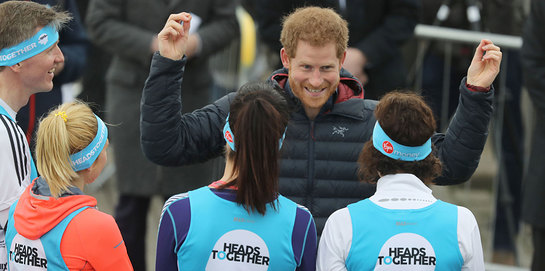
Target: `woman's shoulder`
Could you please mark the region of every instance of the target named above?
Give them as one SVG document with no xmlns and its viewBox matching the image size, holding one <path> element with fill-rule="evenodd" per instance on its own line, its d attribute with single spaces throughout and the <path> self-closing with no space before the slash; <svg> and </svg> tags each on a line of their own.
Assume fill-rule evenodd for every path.
<svg viewBox="0 0 545 271">
<path fill-rule="evenodd" d="M 87 208 L 75 216 L 69 223 L 64 232 L 61 243 L 61 250 L 63 253 L 69 251 L 74 251 L 86 255 L 97 249 L 106 248 L 113 248 L 123 241 L 120 231 L 117 224 L 112 216 L 106 213 L 100 211 L 94 208 Z"/>
<path fill-rule="evenodd" d="M 125 245 L 119 229 L 113 217 L 94 208 L 87 208 L 75 216 L 68 225 L 63 235 L 61 243 L 61 253 L 66 264 L 72 269 L 80 268 L 90 263 L 96 270 L 132 270 L 131 264 L 128 258 Z"/>
<path fill-rule="evenodd" d="M 458 219 L 460 223 L 468 225 L 472 227 L 475 226 L 477 226 L 477 222 L 475 217 L 471 210 L 463 206 L 457 206 L 458 214 Z"/>
<path fill-rule="evenodd" d="M 73 218 L 69 225 L 77 225 L 78 228 L 86 231 L 95 232 L 93 231 L 100 232 L 104 232 L 105 228 L 115 227 L 115 229 L 118 229 L 117 224 L 114 219 L 112 215 L 103 212 L 95 208 L 87 208 L 81 212 Z"/>
</svg>

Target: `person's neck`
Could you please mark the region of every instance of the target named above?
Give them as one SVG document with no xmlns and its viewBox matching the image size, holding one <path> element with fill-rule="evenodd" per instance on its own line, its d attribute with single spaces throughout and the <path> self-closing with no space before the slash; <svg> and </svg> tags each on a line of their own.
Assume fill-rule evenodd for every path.
<svg viewBox="0 0 545 271">
<path fill-rule="evenodd" d="M 319 113 L 320 111 L 320 109 L 310 108 L 308 108 L 304 106 L 304 109 L 307 116 L 311 121 L 315 119 Z"/>
<path fill-rule="evenodd" d="M 22 91 L 20 84 L 15 80 L 11 79 L 6 73 L 9 71 L 0 72 L 0 97 L 10 108 L 16 112 L 18 112 L 23 106 L 27 104 L 30 97 L 30 95 L 26 95 L 26 92 Z"/>
<path fill-rule="evenodd" d="M 222 177 L 219 181 L 220 181 L 227 184 L 232 182 L 236 179 L 236 175 L 234 172 L 234 164 L 232 160 L 228 158 L 226 158 L 226 163 L 223 176 Z M 235 184 L 231 184 L 229 185 L 233 185 Z"/>
<path fill-rule="evenodd" d="M 77 187 L 78 188 L 83 192 L 84 192 L 85 182 L 84 177 L 81 176 L 72 181 L 73 186 Z"/>
<path fill-rule="evenodd" d="M 94 163 L 91 167 L 77 172 L 78 176 L 78 177 L 72 180 L 72 185 L 78 188 L 83 192 L 84 192 L 85 183 L 86 184 L 92 183 L 97 177 L 96 173 L 93 172 L 92 168 L 94 165 Z"/>
</svg>

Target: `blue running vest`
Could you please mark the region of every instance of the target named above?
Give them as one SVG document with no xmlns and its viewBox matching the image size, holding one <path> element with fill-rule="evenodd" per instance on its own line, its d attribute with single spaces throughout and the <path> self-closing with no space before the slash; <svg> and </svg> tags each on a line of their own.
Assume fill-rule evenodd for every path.
<svg viewBox="0 0 545 271">
<path fill-rule="evenodd" d="M 73 212 L 62 220 L 62 221 L 37 240 L 30 240 L 18 234 L 14 226 L 14 220 L 13 216 L 15 208 L 18 202 L 15 202 L 10 208 L 6 236 L 6 247 L 8 250 L 8 270 L 13 271 L 24 270 L 28 271 L 49 270 L 69 270 L 64 261 L 61 254 L 60 247 L 62 237 L 66 228 L 72 219 L 78 214 L 89 207 L 85 206 Z"/>
<path fill-rule="evenodd" d="M 457 206 L 438 200 L 434 203 L 424 208 L 419 209 L 401 210 L 388 209 L 381 207 L 366 199 L 347 206 L 351 217 L 353 233 L 352 244 L 346 260 L 346 266 L 348 270 L 416 270 L 420 271 L 429 270 L 460 270 L 463 265 L 463 259 L 458 245 L 457 228 L 458 211 Z"/>
<path fill-rule="evenodd" d="M 296 264 L 291 241 L 296 213 L 297 204 L 280 195 L 276 203 L 277 212 L 269 205 L 264 216 L 256 212 L 249 214 L 241 205 L 224 199 L 216 195 L 207 187 L 188 192 L 191 212 L 191 220 L 187 237 L 181 246 L 177 250 L 178 266 L 179 270 L 266 270 L 277 271 L 295 270 Z"/>
</svg>

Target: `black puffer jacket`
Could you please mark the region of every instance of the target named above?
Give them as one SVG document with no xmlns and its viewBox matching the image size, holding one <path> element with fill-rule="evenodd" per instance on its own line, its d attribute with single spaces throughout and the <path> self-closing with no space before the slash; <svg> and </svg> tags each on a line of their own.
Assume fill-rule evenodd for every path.
<svg viewBox="0 0 545 271">
<path fill-rule="evenodd" d="M 364 143 L 370 139 L 375 121 L 373 113 L 376 101 L 363 99 L 363 90 L 360 83 L 343 69 L 341 75 L 341 82 L 337 91 L 326 103 L 314 120 L 309 120 L 302 106 L 298 106 L 296 111 L 292 113 L 286 135 L 286 139 L 283 148 L 279 187 L 281 194 L 308 208 L 314 216 L 318 232 L 321 233 L 327 217 L 336 210 L 345 207 L 349 204 L 371 196 L 375 190 L 375 186 L 359 182 L 357 178 L 357 160 Z M 280 85 L 296 105 L 299 101 L 292 93 L 287 82 L 288 72 L 285 68 L 276 72 L 271 76 L 270 81 Z"/>
<path fill-rule="evenodd" d="M 342 71 L 341 76 L 341 83 L 337 92 L 326 104 L 317 117 L 312 121 L 307 118 L 302 107 L 292 113 L 283 147 L 283 152 L 280 183 L 280 193 L 310 209 L 315 219 L 319 234 L 328 216 L 334 211 L 344 207 L 348 204 L 370 196 L 374 193 L 374 186 L 358 182 L 356 175 L 357 169 L 356 161 L 363 144 L 370 139 L 375 121 L 373 113 L 377 101 L 364 100 L 360 84 L 349 74 Z M 180 84 L 183 76 L 183 67 L 186 61 L 171 61 L 156 54 L 153 59 L 151 71 L 143 92 L 141 108 L 141 141 L 143 150 L 149 159 L 161 165 L 174 166 L 202 161 L 220 155 L 225 145 L 222 130 L 234 93 L 225 96 L 212 104 L 189 114 L 181 114 Z M 435 181 L 444 185 L 462 183 L 470 178 L 477 166 L 487 137 L 488 125 L 492 111 L 493 90 L 487 93 L 473 92 L 467 89 L 463 79 L 460 89 L 461 93 L 459 106 L 446 134 L 435 134 L 432 140 L 444 165 L 443 176 Z M 287 70 L 283 69 L 271 75 L 270 80 L 283 88 L 296 104 L 300 101 L 292 95 L 287 80 Z"/>
</svg>

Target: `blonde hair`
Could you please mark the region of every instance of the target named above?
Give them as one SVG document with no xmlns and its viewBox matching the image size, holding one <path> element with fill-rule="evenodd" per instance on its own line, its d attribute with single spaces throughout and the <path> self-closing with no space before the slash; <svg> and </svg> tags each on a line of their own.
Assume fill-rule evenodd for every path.
<svg viewBox="0 0 545 271">
<path fill-rule="evenodd" d="M 37 133 L 36 156 L 36 162 L 38 171 L 45 179 L 49 185 L 52 197 L 59 198 L 63 192 L 69 191 L 69 187 L 73 186 L 72 182 L 79 176 L 73 169 L 71 164 L 70 155 L 80 151 L 89 145 L 97 134 L 98 126 L 97 120 L 94 114 L 88 105 L 80 101 L 76 101 L 69 103 L 65 103 L 50 111 L 48 115 L 41 120 Z"/>
<path fill-rule="evenodd" d="M 335 43 L 337 52 L 335 53 L 340 60 L 347 48 L 348 40 L 349 36 L 347 22 L 336 13 L 333 9 L 316 7 L 303 7 L 296 10 L 284 18 L 282 28 L 280 40 L 288 56 L 294 59 L 298 42 L 301 40 L 309 43 L 313 46 L 322 46 L 331 42 Z"/>
</svg>

